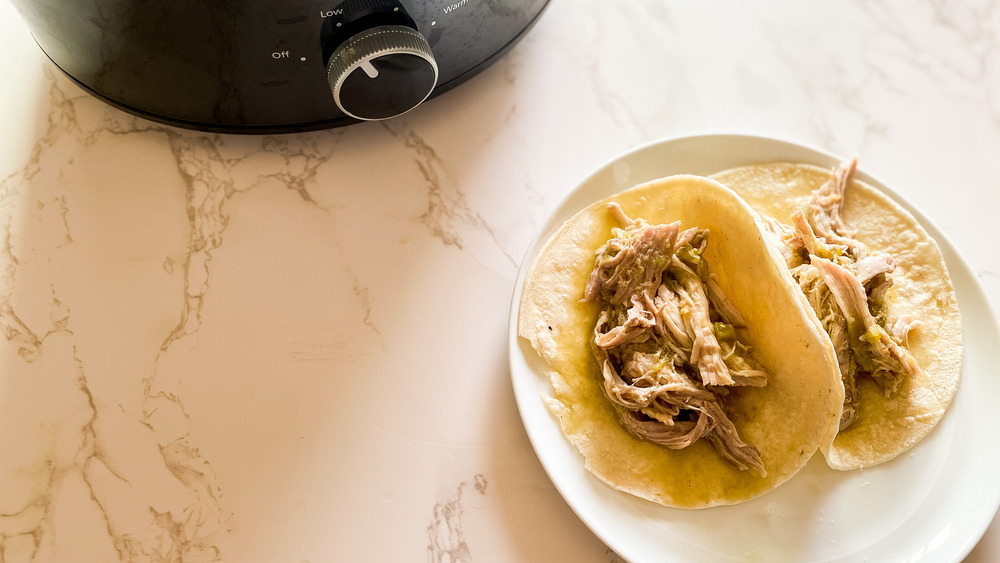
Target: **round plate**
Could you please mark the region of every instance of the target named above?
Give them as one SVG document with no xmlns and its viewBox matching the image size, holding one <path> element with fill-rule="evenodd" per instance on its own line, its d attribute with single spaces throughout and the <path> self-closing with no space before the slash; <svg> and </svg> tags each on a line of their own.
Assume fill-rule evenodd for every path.
<svg viewBox="0 0 1000 563">
<path fill-rule="evenodd" d="M 843 159 L 817 149 L 777 139 L 745 135 L 701 135 L 664 140 L 638 148 L 607 163 L 579 185 L 554 211 L 528 250 L 516 282 L 510 314 L 509 345 L 512 382 L 519 411 L 532 444 L 546 472 L 570 507 L 603 542 L 628 561 L 808 561 L 821 562 L 960 560 L 973 548 L 989 525 L 1000 503 L 1000 457 L 993 432 L 1000 426 L 1000 411 L 993 402 L 1000 393 L 1000 378 L 993 376 L 1000 359 L 1000 331 L 987 299 L 974 274 L 938 229 L 892 190 L 859 169 L 856 177 L 881 190 L 911 212 L 937 241 L 947 263 L 960 303 L 965 344 L 962 380 L 953 404 L 937 427 L 917 446 L 889 463 L 845 473 L 831 470 L 818 452 L 802 471 L 771 493 L 742 504 L 695 511 L 667 508 L 612 489 L 584 469 L 582 457 L 566 440 L 541 399 L 552 392 L 543 362 L 517 333 L 517 312 L 525 274 L 541 246 L 563 222 L 588 204 L 642 182 L 678 173 L 708 175 L 733 167 L 763 162 L 786 161 L 833 167 Z"/>
</svg>

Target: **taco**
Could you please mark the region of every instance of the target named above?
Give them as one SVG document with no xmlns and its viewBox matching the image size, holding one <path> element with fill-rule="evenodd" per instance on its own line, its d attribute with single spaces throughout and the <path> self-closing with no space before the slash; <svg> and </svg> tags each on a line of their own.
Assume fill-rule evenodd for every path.
<svg viewBox="0 0 1000 563">
<path fill-rule="evenodd" d="M 910 449 L 935 427 L 954 398 L 960 378 L 963 345 L 960 313 L 956 296 L 940 248 L 910 213 L 874 188 L 854 179 L 856 160 L 850 160 L 831 170 L 803 164 L 776 163 L 736 168 L 711 176 L 739 193 L 764 218 L 770 237 L 825 330 L 824 344 L 834 352 L 845 389 L 845 401 L 837 437 L 823 452 L 830 466 L 844 471 L 883 463 Z"/>
<path fill-rule="evenodd" d="M 519 306 L 518 332 L 546 362 L 553 393 L 543 398 L 567 438 L 583 455 L 585 468 L 614 488 L 672 507 L 699 508 L 742 502 L 768 492 L 795 474 L 836 431 L 844 396 L 832 353 L 823 343 L 822 329 L 780 262 L 777 250 L 766 245 L 761 219 L 732 191 L 709 179 L 693 176 L 675 176 L 641 185 L 586 207 L 563 224 L 541 248 L 527 273 Z"/>
</svg>

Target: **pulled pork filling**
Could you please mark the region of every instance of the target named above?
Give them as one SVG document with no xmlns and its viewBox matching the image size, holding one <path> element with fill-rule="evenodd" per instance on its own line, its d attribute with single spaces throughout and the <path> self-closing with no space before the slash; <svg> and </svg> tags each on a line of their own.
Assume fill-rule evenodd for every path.
<svg viewBox="0 0 1000 563">
<path fill-rule="evenodd" d="M 743 317 L 722 292 L 701 255 L 708 240 L 708 229 L 680 229 L 680 221 L 666 225 L 650 225 L 642 219 L 629 219 L 616 203 L 608 205 L 622 226 L 613 229 L 611 239 L 598 250 L 595 266 L 585 290 L 584 300 L 600 302 L 601 312 L 594 329 L 592 351 L 602 370 L 605 391 L 625 427 L 636 436 L 673 449 L 682 449 L 704 437 L 724 459 L 743 470 L 751 468 L 764 477 L 766 473 L 758 449 L 743 442 L 723 405 L 728 386 L 766 386 L 767 374 L 751 359 L 748 348 L 737 339 L 736 328 L 746 326 Z"/>
<path fill-rule="evenodd" d="M 790 226 L 771 219 L 765 221 L 767 228 L 783 242 L 783 254 L 787 264 L 833 343 L 845 389 L 845 401 L 840 424 L 841 431 L 847 428 L 857 419 L 858 401 L 857 381 L 859 377 L 871 377 L 888 397 L 895 393 L 906 376 L 918 376 L 920 368 L 906 347 L 908 332 L 920 326 L 920 321 L 908 316 L 891 319 L 885 293 L 891 286 L 895 262 L 888 254 L 869 251 L 863 243 L 854 238 L 855 233 L 844 221 L 841 215 L 846 188 L 851 185 L 856 167 L 856 159 L 841 164 L 834 172 L 830 180 L 814 192 L 808 205 L 792 214 Z"/>
</svg>

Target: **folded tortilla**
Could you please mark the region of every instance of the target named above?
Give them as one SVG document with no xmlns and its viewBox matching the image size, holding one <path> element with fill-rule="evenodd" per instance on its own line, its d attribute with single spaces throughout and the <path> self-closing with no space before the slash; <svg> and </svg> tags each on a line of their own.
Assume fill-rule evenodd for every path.
<svg viewBox="0 0 1000 563">
<path fill-rule="evenodd" d="M 768 492 L 797 473 L 819 447 L 827 448 L 837 429 L 844 392 L 830 348 L 824 345 L 822 328 L 773 248 L 767 245 L 760 218 L 734 192 L 712 180 L 694 176 L 675 176 L 641 185 L 586 207 L 562 225 L 537 254 L 527 275 L 519 308 L 518 331 L 546 362 L 553 392 L 544 399 L 571 443 L 582 453 L 584 466 L 609 486 L 664 505 L 687 508 L 702 508 L 746 501 Z M 636 437 L 623 427 L 603 389 L 601 370 L 589 349 L 599 306 L 581 300 L 599 248 L 608 240 L 615 222 L 608 212 L 608 203 L 617 202 L 628 217 L 641 217 L 652 225 L 680 220 L 684 228 L 696 226 L 711 231 L 704 255 L 722 290 L 748 322 L 739 337 L 751 347 L 753 357 L 769 374 L 766 388 L 733 388 L 726 397 L 726 409 L 744 440 L 759 449 L 767 473 L 764 478 L 751 471 L 742 471 L 723 460 L 705 439 L 683 449 L 673 450 Z"/>
<path fill-rule="evenodd" d="M 886 300 L 891 316 L 911 315 L 924 324 L 907 335 L 908 349 L 921 368 L 919 377 L 906 377 L 897 391 L 889 397 L 868 376 L 857 380 L 859 397 L 856 421 L 838 434 L 832 444 L 822 447 L 828 463 L 834 469 L 848 470 L 871 466 L 891 460 L 912 447 L 931 432 L 952 402 L 960 380 L 963 351 L 961 319 L 956 294 L 938 245 L 910 213 L 881 192 L 856 179 L 845 191 L 842 215 L 848 226 L 856 230 L 855 238 L 866 245 L 870 251 L 890 254 L 896 265 Z M 806 206 L 813 191 L 831 179 L 831 171 L 810 165 L 790 163 L 773 163 L 738 168 L 718 173 L 713 178 L 733 189 L 758 212 L 788 224 L 793 212 Z M 834 344 L 824 332 L 824 344 L 832 349 Z"/>
</svg>

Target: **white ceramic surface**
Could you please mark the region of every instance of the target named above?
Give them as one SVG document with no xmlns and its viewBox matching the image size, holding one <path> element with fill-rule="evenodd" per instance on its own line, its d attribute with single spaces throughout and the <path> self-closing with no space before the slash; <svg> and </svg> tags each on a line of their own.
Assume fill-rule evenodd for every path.
<svg viewBox="0 0 1000 563">
<path fill-rule="evenodd" d="M 993 303 L 1000 301 L 1000 257 L 994 242 L 1000 197 L 1000 6 L 993 0 L 956 3 L 853 0 L 831 4 L 792 1 L 553 0 L 533 30 L 505 57 L 473 79 L 396 120 L 308 134 L 260 137 L 213 135 L 159 126 L 115 110 L 81 91 L 43 56 L 9 3 L 0 1 L 0 552 L 3 562 L 113 562 L 570 561 L 612 563 L 622 559 L 576 516 L 545 473 L 518 414 L 508 368 L 508 311 L 521 259 L 547 216 L 596 166 L 651 141 L 702 131 L 746 131 L 803 142 L 839 154 L 853 154 L 929 218 L 961 253 Z M 994 523 L 967 559 L 976 563 L 1000 560 L 1000 525 Z"/>
<path fill-rule="evenodd" d="M 642 182 L 673 174 L 691 173 L 709 175 L 729 168 L 762 162 L 802 162 L 833 168 L 840 158 L 810 148 L 774 139 L 745 135 L 702 135 L 654 142 L 612 160 L 580 184 L 554 212 L 529 250 L 517 282 L 511 313 L 511 369 L 515 396 L 532 444 L 553 482 L 584 522 L 619 554 L 633 562 L 758 561 L 817 562 L 959 560 L 978 542 L 1000 504 L 1000 451 L 980 447 L 993 440 L 993 429 L 1000 426 L 1000 411 L 990 407 L 1000 392 L 1000 379 L 994 377 L 993 366 L 1000 364 L 1000 331 L 980 284 L 944 235 L 897 195 L 860 169 L 858 176 L 910 209 L 941 246 L 962 306 L 966 348 L 960 391 L 942 423 L 915 448 L 888 463 L 858 471 L 840 472 L 829 469 L 819 454 L 799 474 L 773 492 L 752 501 L 733 506 L 694 511 L 665 508 L 613 490 L 582 469 L 583 459 L 567 442 L 541 400 L 552 393 L 544 367 L 530 346 L 516 335 L 517 302 L 526 269 L 548 237 L 568 218 L 590 203 Z"/>
</svg>

